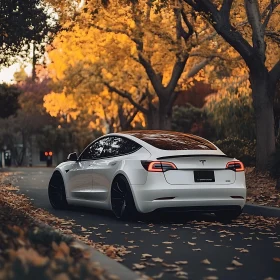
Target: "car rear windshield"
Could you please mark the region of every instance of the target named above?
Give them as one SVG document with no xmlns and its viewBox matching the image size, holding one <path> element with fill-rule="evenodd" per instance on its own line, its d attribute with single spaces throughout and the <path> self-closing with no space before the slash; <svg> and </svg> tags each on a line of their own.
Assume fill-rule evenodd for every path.
<svg viewBox="0 0 280 280">
<path fill-rule="evenodd" d="M 213 144 L 208 141 L 204 139 L 194 135 L 181 133 L 179 132 L 174 132 L 158 131 L 137 131 L 123 132 L 135 137 L 136 137 L 157 148 L 164 150 L 216 150 L 216 148 Z"/>
</svg>

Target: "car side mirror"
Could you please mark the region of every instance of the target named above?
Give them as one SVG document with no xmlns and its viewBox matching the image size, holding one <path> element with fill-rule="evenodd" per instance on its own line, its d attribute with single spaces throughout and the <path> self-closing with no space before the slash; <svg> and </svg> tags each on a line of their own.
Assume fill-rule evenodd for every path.
<svg viewBox="0 0 280 280">
<path fill-rule="evenodd" d="M 72 152 L 74 153 L 70 153 L 67 157 L 67 161 L 77 161 L 78 157 L 76 152 Z"/>
</svg>

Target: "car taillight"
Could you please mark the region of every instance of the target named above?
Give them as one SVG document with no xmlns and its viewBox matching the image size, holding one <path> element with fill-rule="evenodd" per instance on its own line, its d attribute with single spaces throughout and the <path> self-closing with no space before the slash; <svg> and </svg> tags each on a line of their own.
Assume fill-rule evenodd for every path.
<svg viewBox="0 0 280 280">
<path fill-rule="evenodd" d="M 176 170 L 177 168 L 175 164 L 171 162 L 157 161 L 141 161 L 143 167 L 149 172 L 164 172 L 170 170 Z"/>
<path fill-rule="evenodd" d="M 226 169 L 230 169 L 235 171 L 238 172 L 244 171 L 245 167 L 244 169 L 244 164 L 240 161 L 230 161 L 232 162 L 228 162 L 226 166 Z"/>
</svg>

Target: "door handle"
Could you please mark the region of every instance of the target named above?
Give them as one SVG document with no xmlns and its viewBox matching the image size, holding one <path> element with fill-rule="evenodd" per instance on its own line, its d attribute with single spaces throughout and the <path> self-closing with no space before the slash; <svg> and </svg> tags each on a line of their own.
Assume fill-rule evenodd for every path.
<svg viewBox="0 0 280 280">
<path fill-rule="evenodd" d="M 113 162 L 108 163 L 112 166 L 116 165 L 117 162 L 113 161 L 115 162 Z"/>
</svg>

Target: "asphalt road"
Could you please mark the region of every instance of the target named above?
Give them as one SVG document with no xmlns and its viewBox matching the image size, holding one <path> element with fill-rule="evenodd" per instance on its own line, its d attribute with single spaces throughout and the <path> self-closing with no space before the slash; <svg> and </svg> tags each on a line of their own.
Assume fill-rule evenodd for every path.
<svg viewBox="0 0 280 280">
<path fill-rule="evenodd" d="M 16 174 L 17 180 L 16 184 L 20 187 L 20 191 L 32 199 L 35 206 L 45 209 L 60 218 L 67 219 L 73 219 L 79 226 L 72 229 L 78 234 L 83 234 L 80 230 L 81 226 L 88 230 L 89 239 L 106 244 L 130 246 L 131 253 L 125 256 L 123 264 L 132 270 L 136 263 L 145 265 L 141 272 L 156 279 L 231 279 L 264 279 L 269 280 L 280 279 L 280 226 L 275 224 L 275 220 L 243 214 L 238 220 L 229 224 L 222 224 L 216 221 L 214 216 L 208 215 L 173 214 L 162 216 L 145 215 L 135 222 L 124 222 L 116 220 L 110 212 L 84 208 L 75 208 L 65 211 L 53 210 L 48 202 L 47 189 L 48 182 L 52 172 L 52 168 L 13 168 L 6 171 Z M 142 254 L 148 254 L 144 259 Z"/>
</svg>

